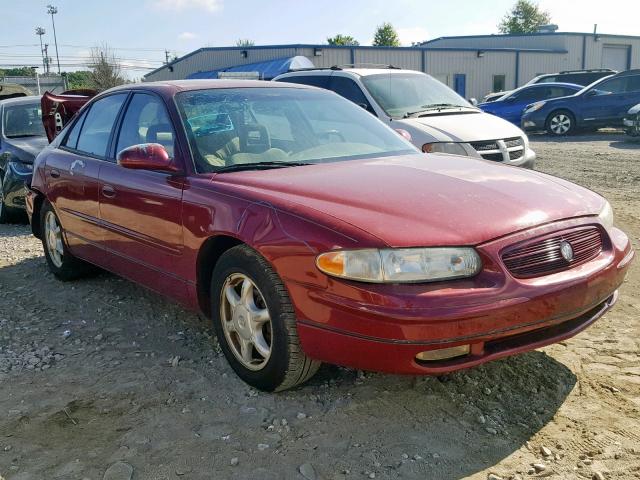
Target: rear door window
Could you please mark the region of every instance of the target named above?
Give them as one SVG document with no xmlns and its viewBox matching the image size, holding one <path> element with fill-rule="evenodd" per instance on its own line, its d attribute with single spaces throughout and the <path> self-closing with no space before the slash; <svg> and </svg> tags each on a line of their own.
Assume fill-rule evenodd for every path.
<svg viewBox="0 0 640 480">
<path fill-rule="evenodd" d="M 277 81 L 292 83 L 308 85 L 326 89 L 330 88 L 329 87 L 329 75 L 300 75 L 298 76 L 287 77 Z"/>
<path fill-rule="evenodd" d="M 361 88 L 357 85 L 355 81 L 347 77 L 337 76 L 331 76 L 330 89 L 336 93 L 358 105 L 365 107 L 368 111 L 373 112 L 373 110 L 369 102 L 363 92 Z"/>
<path fill-rule="evenodd" d="M 119 93 L 101 99 L 95 102 L 91 107 L 87 115 L 78 138 L 76 149 L 84 153 L 101 157 L 106 157 L 107 149 L 115 121 L 128 93 Z"/>
</svg>

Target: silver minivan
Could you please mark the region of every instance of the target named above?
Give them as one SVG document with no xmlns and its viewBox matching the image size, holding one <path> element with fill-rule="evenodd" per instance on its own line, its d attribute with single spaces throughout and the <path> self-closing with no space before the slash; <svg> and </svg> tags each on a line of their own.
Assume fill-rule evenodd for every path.
<svg viewBox="0 0 640 480">
<path fill-rule="evenodd" d="M 310 85 L 331 90 L 361 106 L 406 137 L 425 153 L 437 152 L 475 157 L 510 165 L 533 168 L 536 156 L 529 146 L 528 138 L 521 129 L 509 122 L 480 110 L 438 80 L 422 72 L 393 68 L 371 68 L 331 67 L 288 72 L 277 77 L 273 80 Z"/>
</svg>

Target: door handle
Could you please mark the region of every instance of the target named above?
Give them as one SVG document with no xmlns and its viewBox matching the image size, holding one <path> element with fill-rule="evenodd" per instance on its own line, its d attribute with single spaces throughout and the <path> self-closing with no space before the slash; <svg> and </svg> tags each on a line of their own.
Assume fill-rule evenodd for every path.
<svg viewBox="0 0 640 480">
<path fill-rule="evenodd" d="M 116 196 L 116 192 L 114 188 L 110 185 L 103 185 L 101 189 L 103 196 L 107 197 L 108 198 L 113 198 Z"/>
<path fill-rule="evenodd" d="M 60 177 L 60 173 L 59 171 L 55 169 L 51 169 L 50 172 L 50 176 L 53 178 L 58 178 Z"/>
</svg>

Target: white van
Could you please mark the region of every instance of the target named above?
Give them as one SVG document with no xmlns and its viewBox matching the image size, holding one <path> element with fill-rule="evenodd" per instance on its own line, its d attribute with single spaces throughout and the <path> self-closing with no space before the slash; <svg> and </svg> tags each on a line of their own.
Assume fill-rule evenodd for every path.
<svg viewBox="0 0 640 480">
<path fill-rule="evenodd" d="M 430 76 L 421 72 L 394 68 L 356 68 L 330 67 L 289 72 L 276 77 L 274 81 L 297 83 L 315 86 L 331 90 L 361 106 L 410 139 L 412 143 L 426 153 L 437 152 L 475 157 L 511 165 L 533 168 L 536 156 L 529 146 L 528 138 L 520 128 L 498 117 L 485 113 L 468 102 L 447 86 Z"/>
</svg>

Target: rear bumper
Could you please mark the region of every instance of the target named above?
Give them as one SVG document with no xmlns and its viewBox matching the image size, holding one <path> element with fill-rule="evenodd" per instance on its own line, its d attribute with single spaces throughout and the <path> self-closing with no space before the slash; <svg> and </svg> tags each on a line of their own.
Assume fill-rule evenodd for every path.
<svg viewBox="0 0 640 480">
<path fill-rule="evenodd" d="M 472 279 L 445 284 L 401 285 L 368 285 L 331 281 L 325 289 L 293 282 L 287 285 L 297 313 L 299 337 L 304 351 L 311 357 L 325 362 L 368 370 L 405 374 L 440 374 L 477 365 L 495 359 L 547 345 L 572 336 L 591 325 L 615 303 L 618 289 L 623 281 L 634 254 L 627 236 L 613 227 L 609 233 L 608 248 L 592 261 L 562 272 L 530 279 L 518 279 L 498 271 L 504 267 L 491 262 L 505 246 L 511 244 L 521 233 L 477 247 L 485 263 L 485 272 Z M 416 353 L 467 345 L 471 351 L 466 356 L 435 362 L 416 361 Z M 537 227 L 536 232 L 553 231 L 557 226 Z M 571 220 L 560 224 L 570 226 L 585 220 Z M 491 252 L 491 258 L 482 255 Z"/>
</svg>

